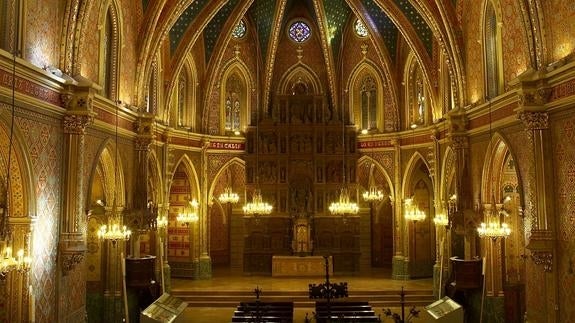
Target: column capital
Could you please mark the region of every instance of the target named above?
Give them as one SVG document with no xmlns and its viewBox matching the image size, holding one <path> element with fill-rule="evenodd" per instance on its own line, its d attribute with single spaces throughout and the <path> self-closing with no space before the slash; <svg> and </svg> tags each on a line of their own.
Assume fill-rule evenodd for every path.
<svg viewBox="0 0 575 323">
<path fill-rule="evenodd" d="M 93 114 L 89 113 L 70 113 L 65 115 L 63 119 L 64 133 L 69 134 L 76 134 L 81 135 L 85 134 L 86 127 L 92 124 L 94 119 Z"/>
<path fill-rule="evenodd" d="M 517 118 L 521 120 L 525 126 L 526 130 L 541 130 L 549 128 L 549 116 L 547 112 L 525 111 L 521 111 L 517 113 Z"/>
</svg>

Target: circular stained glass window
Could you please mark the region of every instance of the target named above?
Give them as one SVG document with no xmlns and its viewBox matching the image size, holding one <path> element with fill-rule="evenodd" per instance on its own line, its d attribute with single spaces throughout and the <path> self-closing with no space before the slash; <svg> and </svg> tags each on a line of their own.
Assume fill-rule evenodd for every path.
<svg viewBox="0 0 575 323">
<path fill-rule="evenodd" d="M 357 19 L 354 25 L 354 29 L 356 33 L 359 37 L 367 37 L 368 35 L 368 30 L 367 28 L 360 19 Z"/>
<path fill-rule="evenodd" d="M 292 23 L 290 27 L 289 28 L 289 36 L 292 40 L 296 42 L 301 43 L 305 42 L 309 38 L 311 34 L 311 30 L 310 28 L 305 22 L 301 21 L 297 21 L 293 23 Z"/>
<path fill-rule="evenodd" d="M 245 36 L 246 32 L 246 26 L 244 21 L 243 20 L 239 20 L 241 21 L 236 25 L 232 31 L 232 37 L 238 39 L 242 38 Z"/>
</svg>

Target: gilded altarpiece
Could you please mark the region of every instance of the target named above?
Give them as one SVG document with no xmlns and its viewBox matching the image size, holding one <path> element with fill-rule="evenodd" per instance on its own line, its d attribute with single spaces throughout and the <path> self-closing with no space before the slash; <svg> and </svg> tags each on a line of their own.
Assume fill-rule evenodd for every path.
<svg viewBox="0 0 575 323">
<path fill-rule="evenodd" d="M 343 127 L 340 120 L 333 121 L 333 112 L 327 105 L 327 101 L 322 95 L 276 95 L 272 108 L 264 117 L 260 118 L 258 127 L 250 126 L 246 134 L 247 142 L 246 153 L 246 192 L 249 200 L 255 187 L 260 187 L 264 200 L 274 206 L 272 215 L 245 218 L 244 271 L 254 273 L 271 273 L 271 260 L 274 255 L 333 255 L 334 272 L 354 272 L 358 270 L 359 246 L 359 219 L 355 217 L 342 218 L 332 216 L 327 209 L 330 203 L 338 198 L 344 179 L 351 187 L 350 191 L 355 195 L 356 169 L 357 158 L 355 132 L 353 127 Z M 343 128 L 346 134 L 344 151 Z M 352 200 L 357 200 L 356 196 L 352 195 Z"/>
</svg>

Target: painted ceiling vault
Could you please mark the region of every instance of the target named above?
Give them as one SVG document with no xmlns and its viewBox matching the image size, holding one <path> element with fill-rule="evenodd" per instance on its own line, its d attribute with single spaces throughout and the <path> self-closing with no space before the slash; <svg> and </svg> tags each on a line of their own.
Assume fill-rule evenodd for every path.
<svg viewBox="0 0 575 323">
<path fill-rule="evenodd" d="M 402 65 L 406 52 L 413 53 L 421 66 L 428 82 L 433 84 L 437 68 L 435 58 L 439 52 L 446 54 L 451 65 L 461 64 L 460 58 L 449 56 L 458 53 L 457 44 L 444 43 L 447 35 L 457 31 L 459 27 L 447 25 L 454 21 L 456 0 L 439 4 L 431 0 L 232 0 L 220 1 L 198 0 L 163 1 L 157 2 L 142 0 L 145 16 L 156 24 L 150 27 L 151 35 L 146 35 L 144 42 L 148 46 L 142 55 L 142 62 L 150 62 L 162 43 L 167 43 L 169 49 L 162 59 L 168 62 L 168 75 L 173 78 L 191 54 L 197 60 L 202 59 L 198 81 L 211 84 L 210 75 L 217 73 L 226 49 L 230 46 L 233 28 L 242 20 L 248 32 L 253 31 L 251 40 L 257 48 L 256 63 L 260 65 L 265 77 L 260 81 L 264 86 L 263 96 L 265 101 L 269 95 L 277 57 L 278 45 L 285 33 L 286 26 L 299 16 L 310 21 L 312 31 L 320 42 L 328 77 L 327 85 L 332 104 L 337 105 L 336 90 L 342 80 L 338 80 L 344 58 L 343 51 L 349 43 L 349 34 L 357 20 L 361 21 L 369 33 L 364 42 L 377 53 L 388 82 L 399 82 Z M 457 74 L 458 68 L 450 66 L 453 70 L 452 76 L 456 81 L 463 77 Z M 397 83 L 391 87 L 400 88 Z M 201 98 L 204 103 L 208 98 Z"/>
</svg>

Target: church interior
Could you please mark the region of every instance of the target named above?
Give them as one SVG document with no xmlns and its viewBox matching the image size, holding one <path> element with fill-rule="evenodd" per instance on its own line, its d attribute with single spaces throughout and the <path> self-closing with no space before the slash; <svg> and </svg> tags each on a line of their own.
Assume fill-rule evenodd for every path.
<svg viewBox="0 0 575 323">
<path fill-rule="evenodd" d="M 216 286 L 220 294 L 242 282 L 248 296 L 258 299 L 260 286 L 276 286 L 277 297 L 308 299 L 307 283 L 348 280 L 350 298 L 358 285 L 375 300 L 378 292 L 415 288 L 429 292 L 429 303 L 448 296 L 462 304 L 466 322 L 575 322 L 575 168 L 575 2 L 556 0 L 110 0 L 3 0 L 0 4 L 0 310 L 0 322 L 115 322 L 138 321 L 138 306 L 168 292 L 186 299 L 190 308 L 211 302 L 198 298 L 200 286 Z M 300 295 L 289 288 L 294 281 L 305 283 Z"/>
</svg>

